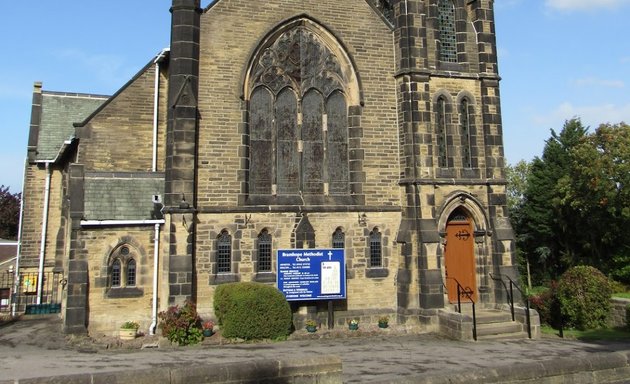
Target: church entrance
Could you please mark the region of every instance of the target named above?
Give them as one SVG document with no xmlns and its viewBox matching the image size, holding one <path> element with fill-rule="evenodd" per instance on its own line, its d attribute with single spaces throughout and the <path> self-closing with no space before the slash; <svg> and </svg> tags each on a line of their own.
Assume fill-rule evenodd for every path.
<svg viewBox="0 0 630 384">
<path fill-rule="evenodd" d="M 474 301 L 477 302 L 476 271 L 474 252 L 474 232 L 471 220 L 463 211 L 456 210 L 449 218 L 446 228 L 445 261 L 445 265 L 446 285 L 448 293 L 448 298 L 450 303 L 457 303 L 457 281 L 461 285 L 460 292 L 460 298 L 462 302 L 466 302 L 470 301 L 466 295 L 461 292 L 462 288 L 467 292 L 469 292 Z"/>
</svg>

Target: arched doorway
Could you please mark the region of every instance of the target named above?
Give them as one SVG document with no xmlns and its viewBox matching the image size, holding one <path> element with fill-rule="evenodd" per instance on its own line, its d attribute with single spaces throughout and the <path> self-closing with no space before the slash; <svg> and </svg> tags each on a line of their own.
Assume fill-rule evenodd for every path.
<svg viewBox="0 0 630 384">
<path fill-rule="evenodd" d="M 455 210 L 449 217 L 446 227 L 446 237 L 444 258 L 445 260 L 445 268 L 446 284 L 449 302 L 454 303 L 458 302 L 457 291 L 457 281 L 463 287 L 465 291 L 469 292 L 476 303 L 477 299 L 476 268 L 474 250 L 474 231 L 472 221 L 467 212 L 460 208 Z M 469 301 L 468 297 L 464 294 L 460 294 L 461 302 Z"/>
</svg>

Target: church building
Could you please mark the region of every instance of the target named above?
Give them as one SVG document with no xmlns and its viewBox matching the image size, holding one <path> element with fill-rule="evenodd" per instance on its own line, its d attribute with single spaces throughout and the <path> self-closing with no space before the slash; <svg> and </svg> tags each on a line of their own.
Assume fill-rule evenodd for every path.
<svg viewBox="0 0 630 384">
<path fill-rule="evenodd" d="M 25 178 L 19 266 L 21 271 L 55 271 L 63 274 L 61 313 L 66 333 L 114 333 L 126 320 L 139 322 L 144 333 L 155 333 L 157 312 L 191 299 L 203 318 L 213 318 L 213 294 L 219 285 L 231 282 L 278 283 L 278 249 L 344 249 L 347 296 L 331 305 L 337 326 L 354 317 L 368 322 L 387 314 L 391 323 L 437 331 L 457 301 L 474 301 L 478 308 L 497 308 L 506 303 L 504 287 L 492 276 L 516 276 L 513 235 L 507 215 L 506 186 L 493 0 L 217 0 L 202 9 L 199 0 L 172 0 L 171 46 L 148 59 L 146 66 L 111 96 L 49 91 L 35 82 Z M 314 317 L 326 323 L 328 302 L 292 302 L 295 323 Z"/>
</svg>

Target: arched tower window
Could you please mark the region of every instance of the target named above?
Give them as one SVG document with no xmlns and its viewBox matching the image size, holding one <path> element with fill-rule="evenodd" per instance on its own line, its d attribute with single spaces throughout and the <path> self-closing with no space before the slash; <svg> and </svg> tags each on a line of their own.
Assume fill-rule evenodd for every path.
<svg viewBox="0 0 630 384">
<path fill-rule="evenodd" d="M 440 43 L 438 52 L 440 61 L 444 62 L 457 63 L 457 43 L 456 34 L 455 11 L 453 0 L 438 0 L 438 23 L 439 39 Z"/>
<path fill-rule="evenodd" d="M 216 242 L 217 254 L 216 260 L 218 273 L 230 273 L 232 268 L 232 254 L 231 235 L 224 229 L 218 237 Z"/>
<path fill-rule="evenodd" d="M 463 98 L 460 103 L 459 107 L 460 111 L 460 134 L 461 140 L 462 162 L 462 166 L 465 168 L 472 168 L 472 145 L 471 134 L 473 114 L 472 107 L 468 99 L 467 98 Z"/>
<path fill-rule="evenodd" d="M 272 237 L 265 228 L 259 235 L 257 245 L 258 257 L 257 272 L 272 272 Z"/>
<path fill-rule="evenodd" d="M 345 247 L 345 234 L 341 228 L 337 228 L 333 234 L 332 237 L 332 248 L 339 249 L 344 249 Z"/>
<path fill-rule="evenodd" d="M 447 109 L 447 99 L 443 96 L 439 96 L 436 103 L 436 121 L 437 125 L 436 129 L 437 137 L 437 146 L 438 166 L 442 168 L 448 167 L 448 125 L 447 116 L 448 118 Z"/>
</svg>

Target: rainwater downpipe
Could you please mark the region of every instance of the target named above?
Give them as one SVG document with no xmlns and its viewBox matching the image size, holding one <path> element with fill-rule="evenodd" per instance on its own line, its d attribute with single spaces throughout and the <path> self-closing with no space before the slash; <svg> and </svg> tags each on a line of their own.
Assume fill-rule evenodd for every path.
<svg viewBox="0 0 630 384">
<path fill-rule="evenodd" d="M 153 141 L 152 168 L 152 172 L 157 172 L 157 163 L 158 131 L 159 103 L 160 70 L 160 62 L 165 58 L 166 54 L 169 50 L 168 48 L 164 48 L 158 55 L 154 61 L 155 67 L 154 94 L 153 126 Z"/>
<path fill-rule="evenodd" d="M 154 224 L 154 257 L 153 286 L 152 309 L 152 322 L 149 328 L 150 335 L 155 335 L 157 326 L 158 302 L 158 278 L 159 270 L 158 266 L 159 256 L 159 244 L 160 228 L 160 224 Z"/>
<path fill-rule="evenodd" d="M 36 304 L 41 304 L 43 292 L 43 280 L 44 264 L 46 244 L 48 220 L 50 190 L 52 169 L 49 162 L 45 162 L 46 177 L 45 182 L 44 201 L 42 217 L 42 229 L 39 259 L 37 290 L 37 300 Z"/>
<path fill-rule="evenodd" d="M 18 240 L 16 256 L 15 260 L 14 279 L 14 285 L 12 293 L 14 295 L 12 299 L 12 317 L 16 316 L 17 304 L 17 293 L 19 289 L 20 278 L 19 277 L 19 273 L 22 238 L 22 227 L 24 211 L 24 195 L 22 192 L 22 196 L 20 204 L 20 212 L 18 230 Z M 24 162 L 23 181 L 23 185 L 22 190 L 24 190 L 25 178 L 28 161 L 26 158 Z"/>
</svg>

